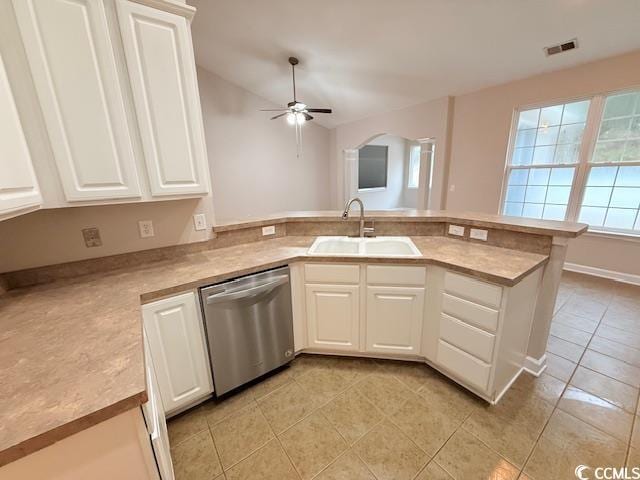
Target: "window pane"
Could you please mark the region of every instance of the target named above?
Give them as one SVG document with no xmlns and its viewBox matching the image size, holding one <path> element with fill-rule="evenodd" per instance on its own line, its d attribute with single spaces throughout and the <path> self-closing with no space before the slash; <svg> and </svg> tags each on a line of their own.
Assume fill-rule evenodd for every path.
<svg viewBox="0 0 640 480">
<path fill-rule="evenodd" d="M 596 163 L 609 163 L 620 162 L 624 152 L 625 142 L 623 141 L 612 141 L 602 142 L 598 141 L 593 157 L 592 161 Z"/>
<path fill-rule="evenodd" d="M 593 167 L 590 171 L 587 183 L 588 186 L 613 186 L 616 179 L 617 167 Z"/>
<path fill-rule="evenodd" d="M 534 152 L 533 160 L 533 164 L 537 165 L 541 165 L 552 164 L 553 162 L 555 146 L 551 145 L 552 146 L 545 146 L 535 147 Z"/>
<path fill-rule="evenodd" d="M 606 217 L 604 224 L 605 227 L 620 229 L 632 229 L 636 218 L 637 210 L 633 209 L 629 209 L 609 208 Z"/>
<path fill-rule="evenodd" d="M 512 165 L 530 165 L 532 162 L 533 151 L 533 147 L 525 147 L 523 148 L 515 148 L 513 158 Z"/>
<path fill-rule="evenodd" d="M 636 116 L 632 118 L 630 128 L 630 137 L 635 138 L 640 137 L 640 116 Z"/>
<path fill-rule="evenodd" d="M 506 201 L 509 202 L 523 202 L 525 197 L 525 193 L 526 187 L 524 186 L 509 186 L 507 190 Z"/>
<path fill-rule="evenodd" d="M 407 188 L 418 188 L 419 183 L 420 161 L 420 155 L 421 147 L 418 145 L 414 145 L 410 147 L 410 151 L 408 171 L 408 175 Z"/>
<path fill-rule="evenodd" d="M 585 127 L 585 123 L 577 123 L 579 124 L 564 125 L 560 128 L 558 140 L 558 143 L 562 144 L 571 143 L 580 143 L 582 139 L 582 135 Z"/>
<path fill-rule="evenodd" d="M 627 208 L 638 209 L 640 206 L 640 188 L 626 187 L 615 187 L 612 194 L 610 204 L 613 207 Z"/>
<path fill-rule="evenodd" d="M 630 162 L 640 161 L 640 140 L 631 140 L 627 141 L 625 151 L 623 157 L 623 161 Z"/>
<path fill-rule="evenodd" d="M 571 186 L 572 184 L 575 168 L 571 167 L 572 168 L 556 168 L 552 169 L 549 181 L 549 185 L 556 185 Z"/>
<path fill-rule="evenodd" d="M 566 186 L 549 186 L 548 189 L 546 199 L 546 203 L 549 204 L 565 205 L 568 204 L 570 193 L 571 188 Z"/>
<path fill-rule="evenodd" d="M 640 92 L 633 92 L 608 96 L 605 101 L 605 106 L 595 150 L 591 161 L 595 163 L 615 163 L 640 161 L 640 119 L 638 115 L 640 107 Z"/>
<path fill-rule="evenodd" d="M 536 128 L 538 125 L 538 121 L 540 109 L 534 109 L 520 112 L 519 117 L 517 129 Z"/>
<path fill-rule="evenodd" d="M 615 183 L 616 186 L 635 186 L 640 187 L 640 166 L 621 166 L 619 170 Z"/>
<path fill-rule="evenodd" d="M 529 169 L 515 169 L 511 171 L 508 184 L 511 185 L 526 185 L 529 173 Z"/>
<path fill-rule="evenodd" d="M 553 145 L 558 142 L 559 126 L 553 127 L 543 127 L 538 129 L 536 139 L 536 145 Z"/>
<path fill-rule="evenodd" d="M 612 189 L 611 187 L 586 187 L 583 198 L 582 205 L 587 206 L 601 206 L 606 207 L 609 205 Z"/>
<path fill-rule="evenodd" d="M 605 105 L 604 116 L 605 119 L 616 117 L 625 116 L 633 114 L 639 94 L 637 93 L 626 93 L 624 94 L 618 94 L 607 97 Z"/>
<path fill-rule="evenodd" d="M 539 124 L 540 127 L 560 125 L 563 111 L 563 105 L 556 105 L 554 106 L 546 107 L 541 109 Z"/>
<path fill-rule="evenodd" d="M 519 203 L 507 202 L 506 201 L 504 209 L 504 213 L 505 215 L 514 216 L 520 216 L 522 215 L 523 203 Z"/>
<path fill-rule="evenodd" d="M 544 206 L 543 204 L 539 204 L 525 203 L 523 209 L 522 216 L 532 218 L 538 218 L 538 219 L 542 218 L 543 210 Z"/>
<path fill-rule="evenodd" d="M 528 186 L 526 190 L 525 201 L 532 203 L 544 203 L 546 195 L 547 187 L 545 186 Z"/>
<path fill-rule="evenodd" d="M 532 146 L 535 144 L 535 140 L 537 129 L 529 129 L 527 130 L 519 130 L 516 137 L 516 147 L 523 147 Z"/>
<path fill-rule="evenodd" d="M 554 164 L 564 164 L 577 163 L 578 161 L 579 147 L 581 146 L 578 144 L 567 144 L 563 145 L 557 145 L 555 153 Z"/>
<path fill-rule="evenodd" d="M 607 208 L 593 207 L 582 207 L 579 218 L 579 222 L 587 223 L 591 226 L 602 226 L 603 224 L 606 213 Z"/>
<path fill-rule="evenodd" d="M 586 122 L 587 115 L 590 102 L 589 100 L 586 100 L 578 102 L 570 103 L 565 105 L 564 110 L 562 121 L 563 124 L 577 123 L 582 122 Z"/>
<path fill-rule="evenodd" d="M 599 138 L 603 140 L 618 139 L 623 139 L 628 136 L 632 120 L 631 118 L 615 118 L 617 119 L 604 120 L 602 121 Z"/>
<path fill-rule="evenodd" d="M 564 220 L 566 213 L 566 205 L 548 205 L 548 204 L 544 206 L 543 219 L 556 220 Z"/>
<path fill-rule="evenodd" d="M 538 168 L 530 170 L 528 185 L 547 185 L 549 180 L 550 172 L 550 168 Z"/>
</svg>

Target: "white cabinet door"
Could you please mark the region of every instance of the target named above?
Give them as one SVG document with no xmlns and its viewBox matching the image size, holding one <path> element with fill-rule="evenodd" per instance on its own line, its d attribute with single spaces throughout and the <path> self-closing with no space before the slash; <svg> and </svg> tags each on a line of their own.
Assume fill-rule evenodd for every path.
<svg viewBox="0 0 640 480">
<path fill-rule="evenodd" d="M 42 200 L 38 184 L 32 164 L 31 158 L 4 65 L 2 58 L 0 56 L 0 132 L 2 132 L 2 141 L 0 141 L 0 216 L 26 208 L 40 205 Z"/>
<path fill-rule="evenodd" d="M 41 106 L 60 178 L 68 201 L 81 201 L 133 197 L 139 197 L 140 193 L 133 150 L 103 2 L 94 0 L 12 0 Z"/>
<path fill-rule="evenodd" d="M 189 24 L 184 17 L 158 10 L 126 0 L 117 0 L 118 17 L 123 38 L 127 64 L 133 90 L 135 106 L 140 128 L 151 190 L 153 196 L 188 194 L 203 194 L 208 192 L 208 168 L 193 50 Z"/>
<path fill-rule="evenodd" d="M 411 354 L 418 355 L 420 351 L 424 306 L 424 288 L 402 287 L 368 286 L 367 293 L 366 350 L 370 352 L 381 352 L 393 354 Z"/>
<path fill-rule="evenodd" d="M 308 348 L 336 350 L 359 351 L 359 287 L 355 285 L 335 285 L 307 284 L 306 289 L 306 299 L 308 326 Z"/>
<path fill-rule="evenodd" d="M 169 440 L 164 407 L 161 398 L 155 370 L 146 332 L 143 332 L 145 357 L 147 394 L 149 398 L 148 402 L 143 405 L 143 411 L 154 453 L 161 480 L 175 480 L 171 456 Z"/>
<path fill-rule="evenodd" d="M 203 322 L 201 318 L 198 300 L 193 292 L 184 294 L 143 305 L 143 318 L 162 399 L 166 413 L 170 413 L 194 403 L 213 392 L 213 386 L 205 339 Z"/>
</svg>

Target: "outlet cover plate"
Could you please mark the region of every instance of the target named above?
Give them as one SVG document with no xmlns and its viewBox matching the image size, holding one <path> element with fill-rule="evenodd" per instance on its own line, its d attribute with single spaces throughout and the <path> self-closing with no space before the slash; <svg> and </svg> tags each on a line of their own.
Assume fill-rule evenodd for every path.
<svg viewBox="0 0 640 480">
<path fill-rule="evenodd" d="M 275 235 L 276 231 L 275 230 L 275 226 L 273 225 L 269 226 L 266 226 L 262 227 L 262 235 L 264 236 L 271 235 Z"/>
<path fill-rule="evenodd" d="M 471 228 L 470 233 L 470 238 L 483 241 L 487 241 L 488 236 L 488 232 L 487 230 Z"/>
<path fill-rule="evenodd" d="M 102 246 L 102 243 L 99 229 L 95 227 L 88 228 L 82 229 L 82 234 L 84 239 L 85 245 L 88 248 L 94 247 L 98 247 Z"/>
<path fill-rule="evenodd" d="M 197 231 L 206 230 L 207 226 L 206 218 L 205 214 L 200 213 L 202 214 L 196 214 L 193 216 L 194 228 Z"/>
<path fill-rule="evenodd" d="M 153 222 L 150 220 L 142 220 L 138 222 L 139 230 L 140 237 L 143 238 L 153 237 L 155 235 L 153 226 Z"/>
<path fill-rule="evenodd" d="M 465 232 L 465 227 L 463 226 L 453 225 L 449 225 L 448 229 L 448 233 L 451 235 L 460 236 L 464 236 Z"/>
</svg>

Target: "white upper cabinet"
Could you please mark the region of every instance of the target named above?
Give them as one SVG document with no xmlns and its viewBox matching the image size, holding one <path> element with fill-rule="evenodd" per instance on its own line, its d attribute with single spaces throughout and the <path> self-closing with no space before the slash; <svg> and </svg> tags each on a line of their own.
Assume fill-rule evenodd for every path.
<svg viewBox="0 0 640 480">
<path fill-rule="evenodd" d="M 81 201 L 116 198 L 137 197 L 141 196 L 123 98 L 103 3 L 95 0 L 13 0 L 18 23 L 27 54 L 66 199 L 70 201 Z"/>
<path fill-rule="evenodd" d="M 125 53 L 142 140 L 152 196 L 207 193 L 208 189 L 208 167 L 191 35 L 188 21 L 180 16 L 125 0 L 117 0 L 118 17 L 123 39 Z"/>
<path fill-rule="evenodd" d="M 42 200 L 37 180 L 34 171 L 30 155 L 7 76 L 3 60 L 0 56 L 0 132 L 2 132 L 2 139 L 0 143 L 0 217 L 31 207 L 36 207 L 40 205 Z"/>
</svg>

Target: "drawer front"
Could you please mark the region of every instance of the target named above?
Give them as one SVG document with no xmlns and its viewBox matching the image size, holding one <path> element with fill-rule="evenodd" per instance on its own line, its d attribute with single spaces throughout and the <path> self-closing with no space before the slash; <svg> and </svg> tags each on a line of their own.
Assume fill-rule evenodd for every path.
<svg viewBox="0 0 640 480">
<path fill-rule="evenodd" d="M 442 340 L 439 339 L 437 359 L 437 363 L 446 369 L 463 382 L 468 384 L 484 392 L 488 391 L 487 390 L 491 366 L 483 362 Z"/>
<path fill-rule="evenodd" d="M 462 275 L 447 271 L 445 272 L 444 287 L 445 291 L 452 294 L 469 300 L 478 303 L 499 309 L 502 295 L 502 288 L 498 286 L 484 282 Z"/>
<path fill-rule="evenodd" d="M 495 336 L 461 321 L 443 314 L 440 321 L 440 337 L 447 342 L 472 355 L 482 360 L 487 363 L 491 363 L 495 341 Z"/>
<path fill-rule="evenodd" d="M 488 331 L 495 332 L 497 328 L 499 312 L 490 308 L 444 293 L 442 297 L 442 311 L 451 316 Z"/>
<path fill-rule="evenodd" d="M 305 282 L 326 283 L 332 284 L 335 283 L 358 283 L 360 276 L 360 269 L 359 265 L 347 264 L 305 264 Z"/>
<path fill-rule="evenodd" d="M 426 278 L 426 267 L 402 266 L 391 266 L 369 265 L 367 268 L 367 284 L 373 285 L 375 284 L 417 286 L 424 287 Z"/>
</svg>

